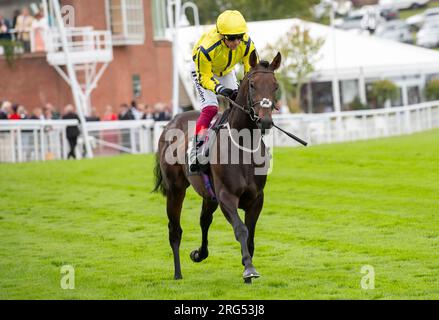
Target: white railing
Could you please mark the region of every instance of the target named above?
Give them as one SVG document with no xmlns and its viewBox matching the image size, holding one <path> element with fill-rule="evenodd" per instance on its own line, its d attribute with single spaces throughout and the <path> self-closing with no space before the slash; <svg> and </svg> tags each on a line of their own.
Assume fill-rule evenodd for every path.
<svg viewBox="0 0 439 320">
<path fill-rule="evenodd" d="M 273 118 L 275 123 L 285 130 L 292 132 L 306 140 L 311 144 L 335 143 L 336 142 L 362 140 L 391 136 L 409 134 L 439 127 L 439 101 L 435 101 L 408 106 L 385 109 L 350 111 L 342 112 L 338 115 L 334 113 L 310 114 L 299 114 L 275 115 Z M 277 146 L 297 146 L 297 143 L 277 130 L 273 130 L 274 138 L 274 144 Z"/>
<path fill-rule="evenodd" d="M 110 31 L 96 31 L 91 27 L 77 27 L 75 28 L 66 28 L 67 38 L 67 45 L 71 58 L 74 63 L 110 62 L 113 58 L 112 51 L 112 39 Z M 62 39 L 59 30 L 52 28 L 47 32 L 47 41 L 46 46 L 48 54 L 48 61 L 53 65 L 62 65 L 66 64 L 66 57 L 64 51 Z"/>
<path fill-rule="evenodd" d="M 46 121 L 32 120 L 20 121 L 2 120 L 0 123 L 0 162 L 18 162 L 60 159 L 65 158 L 67 150 L 66 126 L 78 124 L 76 120 L 60 120 Z"/>
<path fill-rule="evenodd" d="M 53 120 L 49 121 L 31 120 L 11 121 L 13 120 L 2 120 L 0 123 L 0 162 L 15 162 L 38 161 L 67 159 L 69 148 L 66 135 L 66 127 L 78 125 L 78 120 Z M 125 121 L 87 122 L 87 129 L 92 147 L 96 156 L 113 155 L 123 153 L 137 154 L 153 152 L 153 134 L 156 123 L 152 120 L 141 120 L 137 121 Z M 84 141 L 80 135 L 75 152 L 77 158 L 82 158 L 84 155 Z"/>
<path fill-rule="evenodd" d="M 111 31 L 96 31 L 91 27 L 76 27 L 74 28 L 66 28 L 68 43 L 69 52 L 77 52 L 99 50 L 112 50 L 112 46 Z M 60 32 L 57 29 L 51 28 L 49 33 L 48 40 L 48 52 L 56 52 L 63 51 L 62 41 Z"/>
<path fill-rule="evenodd" d="M 305 140 L 311 145 L 346 141 L 363 140 L 391 136 L 409 134 L 439 127 L 439 101 L 410 106 L 387 109 L 354 111 L 344 112 L 338 115 L 334 113 L 320 114 L 297 114 L 273 115 L 274 122 L 282 128 L 295 134 Z M 56 159 L 66 159 L 69 149 L 65 133 L 68 126 L 79 124 L 76 120 L 65 120 L 43 121 L 33 120 L 11 121 L 5 120 L 0 122 L 0 162 L 42 161 Z M 155 152 L 158 144 L 158 140 L 167 122 L 155 122 L 151 120 L 129 121 L 87 122 L 87 129 L 94 154 L 98 156 L 113 155 L 122 153 L 137 154 L 142 154 Z M 278 130 L 272 129 L 274 146 L 298 146 L 298 143 L 289 138 Z M 80 136 L 76 150 L 77 157 L 82 158 L 84 149 L 84 142 Z"/>
</svg>

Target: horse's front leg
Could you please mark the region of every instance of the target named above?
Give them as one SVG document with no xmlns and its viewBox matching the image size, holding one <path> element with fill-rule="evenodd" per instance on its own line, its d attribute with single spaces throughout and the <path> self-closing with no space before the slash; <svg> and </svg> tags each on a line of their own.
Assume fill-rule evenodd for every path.
<svg viewBox="0 0 439 320">
<path fill-rule="evenodd" d="M 254 202 L 253 200 L 251 204 L 245 211 L 245 223 L 248 229 L 249 234 L 247 243 L 248 245 L 249 252 L 252 258 L 254 254 L 254 238 L 256 225 L 261 211 L 263 206 L 264 199 L 264 195 L 262 192 Z"/>
<path fill-rule="evenodd" d="M 219 195 L 219 200 L 220 206 L 226 218 L 233 228 L 236 240 L 240 243 L 241 247 L 242 259 L 242 263 L 245 267 L 243 276 L 247 283 L 248 279 L 256 278 L 260 276 L 254 267 L 252 263 L 252 258 L 248 248 L 248 240 L 249 234 L 247 226 L 243 223 L 238 214 L 237 210 L 239 201 L 238 197 L 229 193 L 225 191 L 221 191 Z"/>
</svg>

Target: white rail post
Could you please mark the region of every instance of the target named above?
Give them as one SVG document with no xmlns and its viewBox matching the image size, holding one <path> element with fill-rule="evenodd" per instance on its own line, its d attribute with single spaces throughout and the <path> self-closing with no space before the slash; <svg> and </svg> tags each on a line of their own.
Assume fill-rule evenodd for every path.
<svg viewBox="0 0 439 320">
<path fill-rule="evenodd" d="M 180 111 L 179 104 L 179 82 L 178 59 L 178 46 L 179 36 L 180 18 L 181 4 L 181 0 L 170 0 L 168 3 L 168 17 L 170 20 L 170 24 L 173 28 L 173 44 L 172 48 L 173 60 L 173 101 L 172 99 L 173 107 L 173 116 L 177 115 Z M 174 6 L 174 11 L 172 10 L 172 6 Z"/>
<path fill-rule="evenodd" d="M 17 127 L 17 145 L 18 157 L 18 161 L 19 163 L 23 162 L 23 149 L 22 136 L 22 132 L 20 127 Z"/>
</svg>

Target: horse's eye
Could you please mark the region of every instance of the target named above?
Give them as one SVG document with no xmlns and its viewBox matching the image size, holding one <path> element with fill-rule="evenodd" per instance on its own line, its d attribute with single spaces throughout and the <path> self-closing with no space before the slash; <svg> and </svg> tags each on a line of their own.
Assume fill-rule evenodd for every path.
<svg viewBox="0 0 439 320">
<path fill-rule="evenodd" d="M 255 86 L 253 82 L 250 82 L 250 87 L 253 89 L 255 89 Z"/>
</svg>

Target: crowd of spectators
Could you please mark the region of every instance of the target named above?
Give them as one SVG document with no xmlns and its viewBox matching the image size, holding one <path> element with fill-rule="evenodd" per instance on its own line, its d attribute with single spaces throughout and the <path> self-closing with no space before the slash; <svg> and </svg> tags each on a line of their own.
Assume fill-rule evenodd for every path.
<svg viewBox="0 0 439 320">
<path fill-rule="evenodd" d="M 86 121 L 105 121 L 128 120 L 140 120 L 151 119 L 157 121 L 167 121 L 171 119 L 171 111 L 170 107 L 162 103 L 158 103 L 153 106 L 143 104 L 139 104 L 133 101 L 131 104 L 123 104 L 121 105 L 118 113 L 114 112 L 113 107 L 109 105 L 105 107 L 105 112 L 101 115 L 98 113 L 96 108 L 92 107 L 90 114 L 86 116 Z M 61 119 L 65 112 L 61 114 L 61 113 L 52 103 L 46 103 L 44 107 L 38 107 L 29 112 L 27 108 L 22 105 L 9 102 L 9 101 L 0 102 L 0 120 L 54 120 Z"/>
<path fill-rule="evenodd" d="M 47 20 L 44 15 L 44 11 L 40 9 L 36 10 L 35 14 L 32 14 L 28 7 L 24 7 L 20 10 L 15 10 L 13 17 L 9 19 L 0 13 L 0 40 L 15 40 L 21 44 L 24 52 L 45 52 L 45 39 L 44 37 L 45 31 L 48 26 Z"/>
<path fill-rule="evenodd" d="M 92 108 L 90 114 L 85 117 L 86 121 L 102 121 L 135 120 L 142 120 L 151 119 L 155 121 L 166 121 L 171 119 L 170 107 L 166 106 L 165 104 L 159 103 L 154 106 L 150 106 L 143 104 L 138 104 L 134 101 L 129 104 L 121 104 L 119 113 L 115 113 L 112 106 L 107 106 L 103 115 L 99 115 L 96 108 Z M 0 120 L 16 121 L 25 120 L 44 120 L 75 119 L 80 120 L 73 105 L 66 105 L 61 113 L 57 109 L 52 103 L 48 103 L 43 107 L 34 108 L 31 113 L 22 105 L 18 104 L 14 104 L 8 101 L 0 101 Z M 90 133 L 90 135 L 102 135 L 99 138 L 113 144 L 120 144 L 127 148 L 131 148 L 130 133 L 123 130 L 108 130 L 101 133 Z M 66 136 L 69 146 L 68 158 L 76 158 L 76 152 L 81 152 L 85 156 L 85 148 L 81 151 L 77 151 L 77 146 L 80 135 L 80 131 L 79 126 L 75 125 L 66 127 Z M 27 136 L 25 130 L 22 138 L 31 143 L 32 135 Z"/>
</svg>

